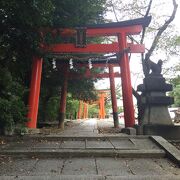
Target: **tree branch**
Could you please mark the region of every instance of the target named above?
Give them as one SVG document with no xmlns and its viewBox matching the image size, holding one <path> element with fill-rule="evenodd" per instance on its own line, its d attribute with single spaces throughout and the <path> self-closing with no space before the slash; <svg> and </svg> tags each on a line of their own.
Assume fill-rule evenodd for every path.
<svg viewBox="0 0 180 180">
<path fill-rule="evenodd" d="M 144 59 L 144 53 L 142 53 L 141 56 L 142 66 L 144 75 L 146 76 L 146 71 L 147 73 L 146 68 L 146 67 Z M 144 40 L 146 29 L 146 27 L 143 27 L 141 40 L 140 41 L 140 42 L 142 45 Z M 151 8 L 152 2 L 152 0 L 150 0 L 148 6 L 146 13 L 144 17 L 148 16 L 149 13 Z M 148 51 L 149 53 L 149 50 Z"/>
<path fill-rule="evenodd" d="M 144 61 L 148 61 L 153 52 L 156 47 L 157 43 L 158 43 L 160 38 L 162 34 L 167 28 L 170 23 L 174 20 L 177 10 L 178 4 L 177 5 L 176 0 L 172 0 L 173 2 L 173 7 L 174 7 L 171 15 L 169 19 L 166 21 L 165 22 L 159 29 L 157 33 L 155 38 L 154 39 L 150 49 L 149 50 L 146 54 L 145 57 Z"/>
<path fill-rule="evenodd" d="M 147 17 L 150 11 L 152 3 L 153 0 L 150 0 L 148 6 L 146 13 L 144 17 Z M 140 43 L 141 45 L 143 43 L 145 35 L 146 27 L 143 27 L 142 35 Z"/>
<path fill-rule="evenodd" d="M 116 13 L 115 8 L 112 2 L 111 3 L 111 4 L 113 11 L 114 14 L 117 22 L 118 22 L 118 18 Z"/>
<path fill-rule="evenodd" d="M 132 87 L 132 93 L 137 100 L 141 99 L 140 98 L 140 95 L 136 92 L 138 91 L 134 91 L 136 90 Z"/>
<path fill-rule="evenodd" d="M 128 35 L 128 38 L 132 41 L 133 41 L 138 44 L 140 44 L 135 38 L 130 35 Z M 149 51 L 149 49 L 145 47 L 146 50 Z"/>
</svg>

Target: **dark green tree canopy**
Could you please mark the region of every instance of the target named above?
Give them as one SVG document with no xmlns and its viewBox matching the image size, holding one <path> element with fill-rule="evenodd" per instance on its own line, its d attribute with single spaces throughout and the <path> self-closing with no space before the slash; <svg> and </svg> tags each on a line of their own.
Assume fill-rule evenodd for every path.
<svg viewBox="0 0 180 180">
<path fill-rule="evenodd" d="M 79 25 L 84 25 L 88 23 L 97 23 L 103 21 L 103 15 L 105 8 L 104 3 L 105 5 L 106 0 L 78 0 L 21 0 L 23 1 L 15 0 L 1 0 L 0 3 L 0 75 L 1 73 L 0 82 L 0 104 L 1 108 L 0 119 L 1 128 L 6 125 L 28 121 L 25 117 L 27 113 L 26 108 L 28 100 L 29 86 L 30 84 L 32 59 L 33 55 L 37 54 L 41 55 L 39 49 L 40 36 L 39 35 L 39 29 L 45 27 L 71 27 Z M 49 115 L 53 116 L 53 114 L 58 112 L 59 105 L 60 91 L 63 80 L 63 74 L 56 69 L 52 69 L 52 59 L 44 57 L 43 68 L 41 92 L 40 103 L 40 117 L 44 111 L 49 109 Z M 79 81 L 74 82 L 70 80 L 69 92 L 73 93 L 75 98 L 79 98 L 80 90 L 82 95 L 81 97 L 85 99 L 90 96 L 88 94 L 93 88 L 93 80 L 84 80 L 83 83 Z M 84 89 L 88 89 L 89 90 L 85 93 Z M 50 43 L 54 43 L 52 39 Z M 76 91 L 77 87 L 78 89 L 77 94 Z"/>
<path fill-rule="evenodd" d="M 62 1 L 57 0 L 53 0 L 55 8 L 55 10 L 53 16 L 54 16 L 53 21 L 53 26 L 56 27 L 70 27 L 81 26 L 92 23 L 100 23 L 104 21 L 104 19 L 103 15 L 105 11 L 105 8 L 106 0 L 61 0 Z"/>
</svg>

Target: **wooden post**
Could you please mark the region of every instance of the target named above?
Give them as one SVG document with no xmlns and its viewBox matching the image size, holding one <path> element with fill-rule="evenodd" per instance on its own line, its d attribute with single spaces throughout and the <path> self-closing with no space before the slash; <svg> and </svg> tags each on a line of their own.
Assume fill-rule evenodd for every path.
<svg viewBox="0 0 180 180">
<path fill-rule="evenodd" d="M 59 118 L 58 117 L 59 121 L 58 127 L 62 129 L 64 129 L 64 122 L 66 110 L 66 102 L 67 94 L 68 78 L 68 66 L 65 67 L 64 76 L 64 81 L 61 91 L 60 107 Z"/>
<path fill-rule="evenodd" d="M 41 82 L 42 66 L 42 62 L 43 62 L 42 58 L 37 57 L 33 57 L 32 72 L 31 79 L 30 92 L 29 96 L 29 100 L 28 105 L 29 103 L 29 108 L 27 118 L 28 116 L 29 122 L 27 123 L 27 127 L 32 128 L 36 128 L 37 126 L 37 119 L 39 103 L 40 87 Z"/>
<path fill-rule="evenodd" d="M 105 119 L 105 114 L 106 116 L 105 109 L 105 94 L 103 92 L 101 96 L 102 100 L 102 119 Z"/>
<path fill-rule="evenodd" d="M 81 119 L 82 111 L 82 101 L 80 99 L 79 103 L 78 114 L 78 119 Z"/>
<path fill-rule="evenodd" d="M 85 105 L 87 106 L 86 111 L 86 117 L 88 120 L 88 103 Z"/>
<path fill-rule="evenodd" d="M 116 95 L 115 84 L 114 77 L 113 66 L 111 65 L 109 65 L 109 76 L 110 82 L 111 96 L 112 106 L 113 114 L 114 126 L 115 128 L 119 127 L 118 113 L 117 102 Z"/>
<path fill-rule="evenodd" d="M 83 112 L 83 119 L 86 119 L 87 117 L 87 103 L 84 102 L 83 107 L 84 105 Z"/>
<path fill-rule="evenodd" d="M 106 116 L 105 109 L 105 94 L 104 93 L 100 93 L 99 102 L 99 119 L 105 119 L 105 114 Z"/>
<path fill-rule="evenodd" d="M 102 105 L 101 96 L 100 94 L 99 101 L 99 119 L 103 118 L 102 117 Z"/>
<path fill-rule="evenodd" d="M 119 61 L 120 61 L 121 72 L 122 88 L 123 101 L 124 111 L 125 127 L 133 127 L 135 123 L 134 112 L 133 100 L 132 93 L 131 79 L 130 74 L 130 69 L 128 55 L 125 51 L 124 53 Z M 126 35 L 125 33 L 121 33 L 118 37 L 119 47 L 120 47 L 120 51 L 122 51 L 127 48 L 127 42 Z"/>
</svg>

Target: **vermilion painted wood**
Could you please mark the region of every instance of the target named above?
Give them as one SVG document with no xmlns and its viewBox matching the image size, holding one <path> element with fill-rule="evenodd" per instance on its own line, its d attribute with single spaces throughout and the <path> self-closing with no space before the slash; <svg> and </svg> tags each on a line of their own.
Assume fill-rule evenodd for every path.
<svg viewBox="0 0 180 180">
<path fill-rule="evenodd" d="M 80 119 L 81 119 L 82 109 L 82 101 L 79 101 L 79 105 L 77 118 Z"/>
<path fill-rule="evenodd" d="M 132 93 L 131 79 L 130 75 L 130 71 L 128 55 L 129 54 L 125 53 L 120 60 L 121 74 L 122 85 L 122 89 L 123 101 L 124 111 L 125 127 L 133 127 L 135 123 L 134 113 L 134 109 Z M 126 35 L 124 34 L 122 34 L 118 36 L 119 44 L 120 49 L 125 49 L 127 46 Z"/>
<path fill-rule="evenodd" d="M 37 127 L 37 119 L 38 115 L 39 103 L 39 98 L 40 94 L 41 84 L 42 70 L 43 59 L 41 58 L 39 58 L 38 63 L 39 64 L 38 67 L 39 65 L 38 76 L 37 89 L 36 96 L 35 111 L 35 115 L 34 120 L 35 118 L 34 122 L 36 125 Z"/>
<path fill-rule="evenodd" d="M 119 48 L 119 44 L 115 42 L 111 44 L 89 44 L 84 48 L 76 48 L 74 44 L 58 44 L 50 45 L 49 47 L 45 47 L 44 49 L 46 52 L 55 53 L 90 53 L 116 53 L 121 52 Z M 126 48 L 130 48 L 129 54 L 130 53 L 144 53 L 145 51 L 145 46 L 141 44 L 135 44 L 129 43 Z"/>
<path fill-rule="evenodd" d="M 107 96 L 103 93 L 100 93 L 99 98 L 99 119 L 105 119 L 105 96 Z"/>
<path fill-rule="evenodd" d="M 83 119 L 89 118 L 88 117 L 88 104 L 84 102 L 83 115 Z"/>
<path fill-rule="evenodd" d="M 101 98 L 103 99 L 101 99 L 102 103 L 102 119 L 105 119 L 105 114 L 106 116 L 105 109 L 105 94 L 103 93 Z"/>
<path fill-rule="evenodd" d="M 139 34 L 142 30 L 142 25 L 134 25 L 136 26 L 123 27 L 117 28 L 119 27 L 113 28 L 99 28 L 87 29 L 86 33 L 87 37 L 100 36 L 117 36 L 117 34 L 122 33 L 128 35 L 134 35 Z"/>
<path fill-rule="evenodd" d="M 27 124 L 27 127 L 32 128 L 36 128 L 37 121 L 38 107 L 39 101 L 40 87 L 41 81 L 42 63 L 42 59 L 37 57 L 34 57 L 33 60 L 32 70 L 31 81 L 30 90 L 28 106 L 29 106 L 29 109 L 27 117 L 28 117 L 29 121 Z"/>
<path fill-rule="evenodd" d="M 102 98 L 100 94 L 99 101 L 99 119 L 102 119 Z"/>
<path fill-rule="evenodd" d="M 110 27 L 102 28 L 87 28 L 87 37 L 100 36 L 118 36 L 118 43 L 108 44 L 89 44 L 84 48 L 77 48 L 72 44 L 61 44 L 51 45 L 48 47 L 44 44 L 41 43 L 41 48 L 46 51 L 50 53 L 59 53 L 57 54 L 64 53 L 118 53 L 129 47 L 130 47 L 130 53 L 143 53 L 145 50 L 144 45 L 127 44 L 126 37 L 128 35 L 132 35 L 140 33 L 142 29 L 142 25 L 135 25 L 131 26 L 118 28 L 118 27 L 108 28 Z M 120 62 L 121 70 L 122 82 L 123 98 L 125 118 L 125 127 L 133 127 L 134 123 L 134 111 L 132 97 L 131 81 L 128 57 L 128 53 L 124 53 Z M 28 117 L 30 120 L 28 123 L 28 127 L 32 128 L 36 128 L 37 118 L 39 99 L 40 87 L 42 67 L 42 60 L 36 57 L 33 61 L 32 77 L 31 82 L 29 101 L 29 108 Z M 74 36 L 76 32 L 74 29 L 61 29 L 60 32 L 53 32 L 54 37 L 59 33 L 64 36 Z M 65 95 L 61 101 L 62 105 L 60 109 L 61 112 L 65 112 L 65 105 L 66 99 L 64 99 Z M 102 116 L 105 116 L 105 112 L 102 107 L 101 112 Z M 102 106 L 104 100 L 102 97 L 101 102 Z M 41 32 L 44 34 L 46 32 Z M 42 38 L 43 39 L 43 34 Z"/>
<path fill-rule="evenodd" d="M 102 36 L 116 36 L 118 32 L 119 33 L 125 33 L 127 35 L 132 35 L 139 34 L 142 30 L 142 25 L 132 25 L 134 26 L 120 27 L 109 27 L 103 28 L 87 28 L 86 31 L 86 35 L 87 37 Z M 51 32 L 54 37 L 58 34 L 63 37 L 70 37 L 75 36 L 76 32 L 76 30 L 74 29 L 64 28 L 66 29 L 59 28 L 61 29 L 55 29 L 53 30 L 49 29 L 45 30 L 45 29 L 41 30 L 45 33 L 42 34 L 45 34 Z"/>
</svg>

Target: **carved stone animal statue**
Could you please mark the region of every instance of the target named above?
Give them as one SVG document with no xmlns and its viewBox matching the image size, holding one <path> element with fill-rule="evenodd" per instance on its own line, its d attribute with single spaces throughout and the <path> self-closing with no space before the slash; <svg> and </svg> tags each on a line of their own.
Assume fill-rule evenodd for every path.
<svg viewBox="0 0 180 180">
<path fill-rule="evenodd" d="M 161 60 L 159 60 L 157 64 L 150 60 L 149 59 L 146 63 L 146 66 L 147 74 L 158 75 L 160 75 L 162 71 L 162 67 L 163 61 Z"/>
</svg>

